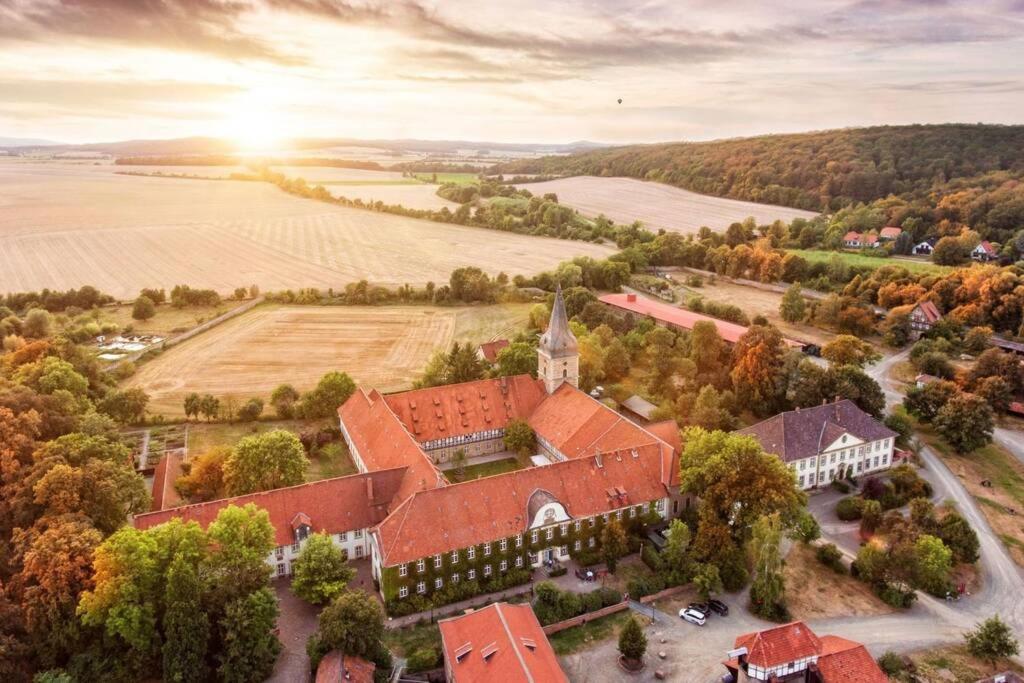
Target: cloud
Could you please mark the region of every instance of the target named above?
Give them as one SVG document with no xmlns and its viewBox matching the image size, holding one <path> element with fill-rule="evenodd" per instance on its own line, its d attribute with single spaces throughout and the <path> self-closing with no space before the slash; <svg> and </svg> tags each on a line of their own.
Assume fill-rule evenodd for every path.
<svg viewBox="0 0 1024 683">
<path fill-rule="evenodd" d="M 185 109 L 241 93 L 243 89 L 233 85 L 171 81 L 121 82 L 0 78 L 0 102 L 20 107 L 38 107 L 52 110 L 106 113 L 130 111 L 138 113 L 148 112 L 178 115 Z"/>
<path fill-rule="evenodd" d="M 291 65 L 303 63 L 301 58 L 280 52 L 266 41 L 241 33 L 236 26 L 240 18 L 254 7 L 244 0 L 56 0 L 52 2 L 9 0 L 0 0 L 0 37 L 9 40 L 42 40 L 60 37 L 71 37 L 205 53 L 228 59 L 256 59 Z"/>
</svg>

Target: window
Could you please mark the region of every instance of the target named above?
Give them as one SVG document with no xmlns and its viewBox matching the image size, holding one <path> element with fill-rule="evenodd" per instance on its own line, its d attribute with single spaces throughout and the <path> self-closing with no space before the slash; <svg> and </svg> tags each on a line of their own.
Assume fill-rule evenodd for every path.
<svg viewBox="0 0 1024 683">
<path fill-rule="evenodd" d="M 560 555 L 564 557 L 569 555 L 568 548 L 568 547 L 564 545 L 560 547 Z"/>
<path fill-rule="evenodd" d="M 451 581 L 454 585 L 458 583 L 460 579 L 460 575 L 457 573 L 451 576 Z"/>
<path fill-rule="evenodd" d="M 500 563 L 499 568 L 501 572 L 505 572 L 507 569 L 507 561 L 503 560 Z"/>
<path fill-rule="evenodd" d="M 606 513 L 605 512 L 602 516 L 603 521 L 606 525 L 608 523 L 609 519 L 609 515 Z"/>
<path fill-rule="evenodd" d="M 484 556 L 490 556 L 491 552 L 491 545 L 489 542 L 484 544 Z"/>
<path fill-rule="evenodd" d="M 343 548 L 342 547 L 341 552 L 343 556 L 343 559 L 347 561 L 349 557 L 348 549 Z"/>
<path fill-rule="evenodd" d="M 434 582 L 435 590 L 438 590 L 442 588 L 443 584 L 443 580 L 441 577 L 437 577 Z"/>
<path fill-rule="evenodd" d="M 520 534 L 516 536 L 516 547 L 518 548 L 522 547 L 522 535 Z"/>
<path fill-rule="evenodd" d="M 474 560 L 475 558 L 475 546 L 472 546 L 467 549 L 467 556 L 469 560 Z"/>
<path fill-rule="evenodd" d="M 442 558 L 440 554 L 436 554 L 434 557 L 434 567 L 439 569 L 442 565 Z"/>
<path fill-rule="evenodd" d="M 632 507 L 631 509 L 630 507 L 630 518 L 635 518 L 637 515 L 637 509 L 636 507 Z"/>
<path fill-rule="evenodd" d="M 399 576 L 403 577 L 407 576 L 408 571 L 407 564 L 403 564 L 399 566 Z"/>
<path fill-rule="evenodd" d="M 520 569 L 523 565 L 523 560 L 522 556 L 517 556 L 515 562 L 515 566 Z"/>
<path fill-rule="evenodd" d="M 485 577 L 486 577 L 490 576 L 492 572 L 492 568 L 490 564 L 484 566 L 483 571 Z"/>
<path fill-rule="evenodd" d="M 354 531 L 354 538 L 359 539 L 363 538 L 363 530 L 359 529 Z"/>
<path fill-rule="evenodd" d="M 364 553 L 364 549 L 362 545 L 356 546 L 355 553 L 355 554 L 357 558 L 359 558 L 363 557 Z"/>
<path fill-rule="evenodd" d="M 539 559 L 539 554 L 537 553 L 531 553 L 533 552 L 529 553 L 529 561 L 531 565 L 534 565 L 538 563 Z"/>
<path fill-rule="evenodd" d="M 804 482 L 805 480 L 803 475 L 800 475 L 798 479 L 799 486 L 802 487 L 804 486 Z"/>
<path fill-rule="evenodd" d="M 337 534 L 337 539 L 338 537 L 339 542 L 346 542 L 347 540 L 347 532 L 342 532 Z"/>
<path fill-rule="evenodd" d="M 591 536 L 588 540 L 588 547 L 592 549 L 595 545 L 595 538 Z"/>
<path fill-rule="evenodd" d="M 553 539 L 554 533 L 554 528 L 550 527 L 546 529 L 545 536 L 547 540 L 549 540 Z"/>
<path fill-rule="evenodd" d="M 822 455 L 819 459 L 819 463 L 820 465 L 824 465 L 826 462 L 826 456 Z"/>
<path fill-rule="evenodd" d="M 409 591 L 408 587 L 404 586 L 400 586 L 398 594 L 400 598 L 404 598 L 408 596 Z"/>
<path fill-rule="evenodd" d="M 576 520 L 574 523 L 574 530 L 578 533 L 581 529 L 582 524 L 580 520 Z"/>
<path fill-rule="evenodd" d="M 284 549 L 282 546 L 278 546 L 275 551 L 276 557 L 279 560 L 283 559 L 284 555 Z"/>
<path fill-rule="evenodd" d="M 873 460 L 873 465 L 874 467 L 878 467 L 879 465 L 879 457 L 877 456 L 875 456 Z"/>
<path fill-rule="evenodd" d="M 836 461 L 836 453 L 832 453 L 830 458 L 830 462 L 833 463 L 837 462 Z"/>
<path fill-rule="evenodd" d="M 882 464 L 884 465 L 888 464 L 888 454 L 883 454 L 882 459 Z"/>
<path fill-rule="evenodd" d="M 300 543 L 297 542 L 293 544 L 292 543 L 291 550 L 293 554 L 300 552 Z"/>
<path fill-rule="evenodd" d="M 596 526 L 596 517 L 591 517 L 589 520 L 589 526 L 592 528 Z"/>
<path fill-rule="evenodd" d="M 622 510 L 618 510 L 617 512 L 616 510 L 616 519 L 620 522 L 623 518 L 623 512 Z"/>
<path fill-rule="evenodd" d="M 425 571 L 425 560 L 421 559 L 417 561 L 417 573 L 421 573 Z"/>
<path fill-rule="evenodd" d="M 808 483 L 809 485 L 813 485 L 815 483 L 815 479 L 816 475 L 814 473 L 810 473 L 808 477 Z"/>
<path fill-rule="evenodd" d="M 469 581 L 475 580 L 476 576 L 476 570 L 474 569 L 469 569 L 467 573 L 467 577 Z"/>
<path fill-rule="evenodd" d="M 531 543 L 537 543 L 538 539 L 538 532 L 539 531 L 535 530 L 531 532 Z"/>
<path fill-rule="evenodd" d="M 568 534 L 568 523 L 562 523 L 560 526 L 560 535 L 564 536 Z"/>
<path fill-rule="evenodd" d="M 863 461 L 861 461 L 857 463 L 857 471 L 859 472 L 863 470 Z"/>
<path fill-rule="evenodd" d="M 649 510 L 649 503 L 644 503 L 642 504 L 641 509 L 642 513 L 647 513 Z"/>
<path fill-rule="evenodd" d="M 456 550 L 451 552 L 450 561 L 453 565 L 454 564 L 458 563 L 459 556 L 459 552 Z"/>
<path fill-rule="evenodd" d="M 574 541 L 574 550 L 576 551 L 580 551 L 582 546 L 582 542 L 578 539 Z"/>
<path fill-rule="evenodd" d="M 422 581 L 421 581 L 417 583 L 417 593 L 422 594 L 426 593 L 426 583 Z"/>
<path fill-rule="evenodd" d="M 805 470 L 806 468 L 806 462 L 805 460 L 801 460 L 800 463 L 800 470 Z"/>
<path fill-rule="evenodd" d="M 508 547 L 508 543 L 507 539 L 501 539 L 499 542 L 499 548 L 501 552 L 506 552 Z"/>
<path fill-rule="evenodd" d="M 662 498 L 656 502 L 656 509 L 658 512 L 662 512 L 664 510 L 665 502 Z"/>
<path fill-rule="evenodd" d="M 277 576 L 284 576 L 286 572 L 286 565 L 283 563 L 278 563 L 277 566 Z"/>
</svg>

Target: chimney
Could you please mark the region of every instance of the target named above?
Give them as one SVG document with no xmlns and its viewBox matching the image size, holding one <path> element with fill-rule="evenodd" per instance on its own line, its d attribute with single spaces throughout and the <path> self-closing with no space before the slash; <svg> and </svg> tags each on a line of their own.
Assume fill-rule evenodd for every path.
<svg viewBox="0 0 1024 683">
<path fill-rule="evenodd" d="M 596 457 L 596 463 L 598 468 L 599 468 L 603 467 L 602 458 L 601 452 L 597 452 Z"/>
<path fill-rule="evenodd" d="M 638 296 L 634 293 L 627 293 L 627 294 L 626 298 L 627 302 L 636 302 Z"/>
</svg>

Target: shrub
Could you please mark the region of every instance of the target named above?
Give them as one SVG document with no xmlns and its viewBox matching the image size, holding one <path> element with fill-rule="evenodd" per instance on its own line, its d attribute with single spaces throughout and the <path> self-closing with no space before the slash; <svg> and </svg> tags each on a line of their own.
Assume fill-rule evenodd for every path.
<svg viewBox="0 0 1024 683">
<path fill-rule="evenodd" d="M 904 671 L 904 666 L 902 658 L 897 654 L 891 651 L 886 651 L 877 661 L 879 666 L 888 677 L 894 678 Z"/>
<path fill-rule="evenodd" d="M 831 484 L 832 488 L 840 492 L 841 493 L 846 494 L 851 491 L 851 486 L 847 482 L 840 479 L 836 479 Z"/>
<path fill-rule="evenodd" d="M 836 506 L 836 513 L 839 519 L 843 521 L 852 521 L 860 519 L 862 512 L 864 502 L 862 498 L 855 496 L 849 496 L 840 500 Z"/>
<path fill-rule="evenodd" d="M 664 568 L 664 561 L 660 555 L 651 543 L 648 543 L 643 546 L 641 553 L 641 559 L 650 569 L 656 573 L 661 572 Z"/>
<path fill-rule="evenodd" d="M 566 574 L 568 570 L 566 566 L 562 565 L 553 569 L 549 572 L 549 576 L 553 578 L 556 577 L 562 576 Z"/>
<path fill-rule="evenodd" d="M 889 585 L 875 586 L 875 593 L 882 601 L 891 606 L 896 608 L 903 609 L 909 608 L 913 604 L 917 597 L 915 592 L 911 590 L 904 591 L 894 586 Z"/>
<path fill-rule="evenodd" d="M 430 670 L 438 667 L 440 658 L 439 652 L 432 645 L 416 649 L 409 657 L 407 663 L 407 668 L 410 673 L 417 673 Z"/>
<path fill-rule="evenodd" d="M 842 561 L 842 552 L 833 544 L 830 543 L 819 546 L 816 550 L 816 556 L 817 560 L 837 573 L 846 574 L 846 569 Z"/>
</svg>

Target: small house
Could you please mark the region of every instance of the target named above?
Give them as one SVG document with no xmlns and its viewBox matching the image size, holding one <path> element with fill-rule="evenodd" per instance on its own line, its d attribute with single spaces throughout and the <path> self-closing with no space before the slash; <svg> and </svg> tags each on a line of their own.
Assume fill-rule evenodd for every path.
<svg viewBox="0 0 1024 683">
<path fill-rule="evenodd" d="M 885 241 L 891 241 L 897 239 L 902 232 L 901 227 L 891 226 L 887 226 L 882 228 L 879 234 L 879 239 Z"/>
<path fill-rule="evenodd" d="M 913 248 L 913 254 L 918 255 L 931 255 L 937 242 L 936 238 L 931 238 L 916 244 Z"/>
<path fill-rule="evenodd" d="M 994 245 L 988 241 L 982 241 L 972 250 L 971 255 L 972 259 L 984 262 L 995 260 L 998 256 L 998 252 Z"/>
</svg>

